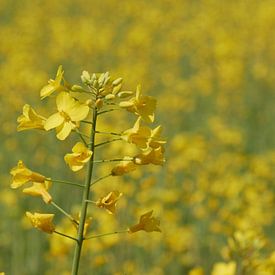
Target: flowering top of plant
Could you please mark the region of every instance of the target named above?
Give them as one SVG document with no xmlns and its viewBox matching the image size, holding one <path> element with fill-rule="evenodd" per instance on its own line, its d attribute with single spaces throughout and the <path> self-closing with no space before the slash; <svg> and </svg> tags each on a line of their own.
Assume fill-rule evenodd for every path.
<svg viewBox="0 0 275 275">
<path fill-rule="evenodd" d="M 137 86 L 135 97 L 133 91 L 123 90 L 123 79 L 119 77 L 113 79 L 108 72 L 90 74 L 86 71 L 82 72 L 81 79 L 84 87 L 77 84 L 71 85 L 65 80 L 63 68 L 59 66 L 55 79 L 50 79 L 47 85 L 43 87 L 40 93 L 41 99 L 51 96 L 50 98 L 56 96 L 56 102 L 57 112 L 47 117 L 38 114 L 27 103 L 23 108 L 23 113 L 18 119 L 18 131 L 33 129 L 47 130 L 56 129 L 56 135 L 59 140 L 64 140 L 74 133 L 80 140 L 72 147 L 72 153 L 67 153 L 63 158 L 73 172 L 77 172 L 87 165 L 87 173 L 83 184 L 70 181 L 49 178 L 31 170 L 21 161 L 10 171 L 13 178 L 11 186 L 14 190 L 31 181 L 32 185 L 23 189 L 23 193 L 33 196 L 40 196 L 46 204 L 50 204 L 68 218 L 71 222 L 73 227 L 77 229 L 77 234 L 73 236 L 57 231 L 52 222 L 54 214 L 46 214 L 25 212 L 33 226 L 47 233 L 55 233 L 72 240 L 76 241 L 75 252 L 73 260 L 72 274 L 77 275 L 83 241 L 107 234 L 89 236 L 88 231 L 91 219 L 87 216 L 88 206 L 92 204 L 100 208 L 104 208 L 109 214 L 115 214 L 117 204 L 122 195 L 121 191 L 116 190 L 102 196 L 96 201 L 90 200 L 90 194 L 96 183 L 112 176 L 122 176 L 133 171 L 142 165 L 154 164 L 161 165 L 165 162 L 164 153 L 164 146 L 166 142 L 161 136 L 162 127 L 158 126 L 153 129 L 143 123 L 153 123 L 155 116 L 156 100 L 149 96 L 142 95 L 140 85 Z M 54 201 L 54 196 L 47 193 L 50 186 L 57 183 L 66 184 L 82 189 L 82 200 L 79 218 L 76 219 Z M 97 128 L 97 122 L 103 114 L 107 114 L 113 111 L 126 110 L 138 116 L 133 127 L 120 132 L 102 131 Z M 139 152 L 133 156 L 122 156 L 111 159 L 95 159 L 97 148 L 118 141 L 122 141 L 136 145 Z M 134 233 L 142 230 L 146 232 L 161 232 L 159 219 L 152 217 L 153 210 L 141 216 L 139 223 L 120 232 Z M 106 175 L 96 179 L 92 179 L 94 167 L 97 163 L 106 163 L 118 162 L 112 169 L 107 171 Z M 101 143 L 96 143 L 96 134 L 111 136 Z M 88 126 L 89 134 L 86 135 Z M 111 233 L 106 235 L 114 234 L 119 232 Z"/>
</svg>

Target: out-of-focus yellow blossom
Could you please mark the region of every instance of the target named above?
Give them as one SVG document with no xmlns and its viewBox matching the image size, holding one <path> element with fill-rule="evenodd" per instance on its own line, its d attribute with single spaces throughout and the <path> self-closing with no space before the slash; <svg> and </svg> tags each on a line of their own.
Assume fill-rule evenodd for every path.
<svg viewBox="0 0 275 275">
<path fill-rule="evenodd" d="M 83 143 L 79 142 L 77 143 L 76 143 L 72 149 L 72 151 L 73 153 L 66 154 L 64 158 L 65 162 L 68 164 L 72 171 L 76 172 L 77 171 L 81 170 L 85 164 L 86 163 L 88 162 L 92 155 L 92 151 L 87 148 Z"/>
<path fill-rule="evenodd" d="M 204 272 L 202 268 L 200 267 L 197 267 L 193 268 L 193 269 L 189 271 L 188 275 L 204 275 Z"/>
<path fill-rule="evenodd" d="M 116 204 L 118 200 L 122 195 L 123 194 L 116 190 L 111 192 L 106 196 L 99 199 L 98 200 L 96 203 L 97 206 L 101 208 L 105 208 L 110 214 L 115 214 L 116 210 Z"/>
<path fill-rule="evenodd" d="M 149 146 L 153 148 L 157 148 L 166 143 L 164 140 L 161 140 L 160 136 L 162 129 L 161 125 L 152 130 L 148 127 L 144 126 L 141 126 L 141 117 L 139 117 L 135 123 L 133 127 L 123 132 L 121 138 L 130 143 L 136 144 L 139 148 L 144 149 L 148 149 Z"/>
<path fill-rule="evenodd" d="M 54 223 L 53 225 L 52 221 L 54 217 L 54 214 L 48 214 L 36 213 L 36 211 L 33 215 L 31 212 L 26 212 L 26 215 L 30 221 L 32 225 L 32 226 L 45 232 L 51 234 L 54 232 L 55 228 Z"/>
<path fill-rule="evenodd" d="M 61 83 L 64 73 L 62 66 L 60 64 L 57 71 L 55 80 L 51 79 L 47 82 L 49 83 L 41 89 L 40 94 L 41 99 L 43 99 L 49 96 L 54 92 L 57 91 L 61 91 L 66 89 L 65 87 L 61 85 Z"/>
<path fill-rule="evenodd" d="M 33 196 L 40 196 L 43 198 L 44 202 L 48 204 L 49 203 L 52 201 L 52 197 L 51 196 L 47 191 L 51 185 L 51 183 L 50 181 L 46 181 L 43 183 L 38 183 L 34 182 L 32 186 L 27 188 L 25 188 L 23 189 L 23 193 L 26 194 Z"/>
<path fill-rule="evenodd" d="M 165 140 L 161 139 L 162 127 L 161 125 L 160 125 L 155 128 L 156 129 L 151 130 L 151 135 L 149 141 L 149 145 L 151 148 L 155 148 L 155 149 L 165 144 L 166 142 Z"/>
<path fill-rule="evenodd" d="M 211 275 L 235 275 L 236 273 L 236 263 L 232 261 L 233 262 L 225 263 L 221 263 L 223 262 L 217 263 L 215 264 L 211 273 Z"/>
<path fill-rule="evenodd" d="M 40 129 L 44 130 L 44 126 L 46 119 L 46 118 L 42 116 L 37 114 L 35 111 L 30 105 L 26 104 L 23 107 L 23 113 L 22 115 L 18 117 L 17 121 L 19 124 L 17 127 L 17 131 L 21 131 L 31 129 Z"/>
<path fill-rule="evenodd" d="M 164 154 L 164 148 L 161 146 L 155 149 L 151 148 L 150 148 L 143 152 L 139 154 L 134 157 L 134 163 L 138 165 L 145 165 L 150 164 L 159 165 L 163 165 L 165 161 Z"/>
<path fill-rule="evenodd" d="M 139 223 L 130 227 L 129 230 L 130 233 L 134 233 L 142 230 L 148 232 L 152 232 L 154 231 L 161 232 L 160 227 L 159 229 L 160 224 L 160 220 L 154 217 L 152 217 L 153 211 L 153 210 L 150 211 L 140 216 L 140 218 Z"/>
<path fill-rule="evenodd" d="M 4 272 L 0 272 L 0 275 L 5 275 L 5 273 Z"/>
<path fill-rule="evenodd" d="M 69 95 L 69 93 L 61 92 L 56 99 L 56 103 L 58 112 L 50 116 L 46 121 L 44 126 L 46 131 L 56 128 L 57 136 L 58 139 L 62 140 L 66 139 L 69 135 L 71 131 L 77 127 L 77 122 L 81 121 L 81 120 L 85 119 L 89 112 L 89 108 L 87 105 L 79 103 L 79 102 Z"/>
<path fill-rule="evenodd" d="M 137 167 L 138 166 L 134 164 L 133 161 L 121 161 L 119 164 L 114 167 L 113 168 L 111 171 L 112 176 L 120 176 L 135 170 Z"/>
<path fill-rule="evenodd" d="M 150 123 L 154 121 L 154 113 L 156 106 L 156 99 L 150 96 L 143 96 L 141 93 L 141 86 L 139 85 L 138 84 L 135 97 L 130 99 L 127 101 L 123 101 L 119 103 L 119 107 L 126 108 L 127 111 L 134 113 L 139 116 L 145 121 Z"/>
<path fill-rule="evenodd" d="M 25 166 L 22 160 L 19 160 L 17 166 L 11 169 L 10 173 L 13 177 L 11 188 L 15 189 L 20 187 L 24 184 L 30 181 L 40 183 L 44 183 L 46 179 L 46 177 L 38 173 L 32 171 Z"/>
<path fill-rule="evenodd" d="M 148 148 L 148 141 L 151 135 L 151 130 L 150 128 L 145 126 L 141 126 L 141 117 L 139 117 L 135 123 L 133 127 L 123 132 L 121 138 L 130 143 L 136 144 L 139 148 L 144 149 Z"/>
</svg>

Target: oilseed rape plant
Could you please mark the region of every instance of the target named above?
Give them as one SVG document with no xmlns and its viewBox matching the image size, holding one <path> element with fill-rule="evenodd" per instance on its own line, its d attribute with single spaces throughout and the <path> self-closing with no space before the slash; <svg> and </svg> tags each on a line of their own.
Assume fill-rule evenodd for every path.
<svg viewBox="0 0 275 275">
<path fill-rule="evenodd" d="M 127 233 L 131 234 L 139 231 L 152 232 L 161 232 L 160 220 L 153 215 L 153 209 L 141 215 L 137 223 L 129 226 L 123 225 L 125 229 L 99 234 L 93 234 L 93 228 L 92 207 L 104 209 L 108 214 L 115 215 L 119 201 L 124 194 L 117 190 L 113 190 L 94 201 L 91 197 L 96 184 L 103 185 L 106 178 L 122 176 L 135 170 L 140 166 L 149 164 L 158 165 L 163 165 L 165 161 L 164 154 L 164 146 L 166 142 L 161 136 L 162 126 L 151 129 L 148 124 L 153 123 L 155 118 L 156 101 L 153 97 L 144 95 L 141 91 L 141 87 L 139 84 L 135 92 L 123 89 L 123 78 L 113 79 L 108 72 L 91 74 L 84 70 L 81 76 L 82 86 L 70 84 L 65 80 L 63 67 L 59 66 L 55 79 L 50 79 L 40 92 L 40 97 L 42 101 L 55 99 L 56 109 L 48 118 L 39 114 L 28 104 L 23 105 L 23 113 L 18 118 L 18 131 L 30 130 L 34 129 L 47 132 L 55 130 L 56 138 L 61 141 L 68 139 L 75 135 L 79 138 L 70 151 L 63 158 L 69 169 L 76 173 L 85 168 L 87 170 L 84 183 L 52 178 L 31 170 L 23 161 L 19 160 L 17 166 L 11 169 L 12 180 L 11 188 L 16 189 L 23 187 L 23 193 L 27 195 L 41 197 L 45 203 L 53 207 L 70 221 L 71 227 L 70 234 L 58 230 L 55 221 L 55 213 L 26 212 L 26 216 L 33 227 L 46 233 L 58 235 L 75 243 L 71 274 L 78 275 L 83 243 L 92 239 L 117 234 Z M 51 190 L 53 185 L 65 184 L 75 188 L 81 188 L 82 194 L 80 210 L 78 215 L 71 214 L 57 203 Z M 104 131 L 99 130 L 100 118 L 118 111 L 127 111 L 134 115 L 136 120 L 133 127 L 120 132 Z M 121 141 L 137 146 L 137 151 L 131 156 L 125 156 L 108 159 L 96 159 L 97 148 Z M 94 172 L 101 163 L 117 163 L 101 177 L 93 178 Z M 99 142 L 96 136 L 106 136 Z"/>
</svg>

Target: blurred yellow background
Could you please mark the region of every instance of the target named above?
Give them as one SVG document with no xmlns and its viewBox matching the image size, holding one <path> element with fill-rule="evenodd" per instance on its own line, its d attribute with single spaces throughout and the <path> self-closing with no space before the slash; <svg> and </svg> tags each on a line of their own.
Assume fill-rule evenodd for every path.
<svg viewBox="0 0 275 275">
<path fill-rule="evenodd" d="M 92 213 L 95 223 L 91 228 L 98 232 L 110 232 L 135 219 L 142 211 L 152 209 L 161 221 L 162 234 L 141 232 L 128 236 L 113 236 L 91 241 L 84 250 L 80 274 L 134 274 L 162 275 L 167 274 L 213 275 L 234 274 L 275 275 L 274 197 L 275 131 L 275 4 L 273 0 L 208 1 L 166 0 L 137 1 L 93 0 L 32 1 L 0 0 L 0 123 L 1 127 L 0 160 L 1 197 L 0 204 L 0 270 L 9 275 L 70 274 L 72 243 L 55 236 L 48 236 L 30 227 L 23 217 L 25 212 L 31 210 L 54 211 L 37 199 L 26 197 L 21 193 L 10 189 L 10 170 L 21 158 L 33 170 L 59 178 L 70 179 L 75 177 L 64 164 L 63 157 L 74 141 L 59 142 L 53 133 L 47 135 L 32 131 L 16 133 L 16 120 L 26 102 L 30 104 L 43 114 L 48 113 L 52 103 L 39 101 L 39 92 L 49 78 L 54 78 L 58 65 L 63 64 L 66 78 L 74 83 L 80 83 L 80 75 L 84 69 L 92 73 L 109 71 L 114 76 L 123 78 L 128 88 L 133 89 L 141 82 L 144 94 L 154 96 L 158 101 L 155 124 L 164 126 L 164 136 L 167 140 L 166 153 L 167 161 L 163 168 L 146 167 L 131 175 L 108 182 L 96 192 L 110 188 L 114 185 L 124 193 L 117 220 L 99 211 Z M 78 200 L 76 192 L 65 186 L 55 186 L 53 193 L 56 199 L 66 210 L 77 211 Z M 124 131 L 133 125 L 126 119 L 118 122 Z M 116 118 L 114 114 L 104 121 L 106 127 L 112 126 Z M 106 154 L 119 154 L 122 149 L 112 146 Z M 59 224 L 66 228 L 68 224 L 58 215 Z"/>
</svg>

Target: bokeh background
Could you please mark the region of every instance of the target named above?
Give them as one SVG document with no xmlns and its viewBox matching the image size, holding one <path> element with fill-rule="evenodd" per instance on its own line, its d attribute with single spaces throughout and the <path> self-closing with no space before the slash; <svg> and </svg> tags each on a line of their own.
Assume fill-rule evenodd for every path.
<svg viewBox="0 0 275 275">
<path fill-rule="evenodd" d="M 0 0 L 0 123 L 1 127 L 0 144 L 0 270 L 9 275 L 70 274 L 72 251 L 71 242 L 55 236 L 50 236 L 31 228 L 24 218 L 25 211 L 37 211 L 50 212 L 55 210 L 38 199 L 24 196 L 20 190 L 11 190 L 9 170 L 21 159 L 32 169 L 54 178 L 82 180 L 83 174 L 73 175 L 63 161 L 64 154 L 70 151 L 74 138 L 64 142 L 58 141 L 53 132 L 48 134 L 31 131 L 16 133 L 16 120 L 27 102 L 45 116 L 53 113 L 54 101 L 39 101 L 39 91 L 56 72 L 58 65 L 63 64 L 66 79 L 78 84 L 83 70 L 91 72 L 109 72 L 116 77 L 123 77 L 126 87 L 133 89 L 140 83 L 145 94 L 155 96 L 158 101 L 155 125 L 161 124 L 164 128 L 163 136 L 167 139 L 166 153 L 167 163 L 162 167 L 143 167 L 131 175 L 104 182 L 95 189 L 95 197 L 115 187 L 124 193 L 115 218 L 100 210 L 90 212 L 94 219 L 90 229 L 96 232 L 110 232 L 136 222 L 138 215 L 152 209 L 161 221 L 162 234 L 141 232 L 131 235 L 111 236 L 90 241 L 84 250 L 80 274 L 148 274 L 155 275 L 172 274 L 213 275 L 232 274 L 275 275 L 274 221 L 275 107 L 275 2 L 271 0 L 232 1 L 142 0 L 138 1 L 94 0 L 30 1 Z M 51 193 L 57 202 L 69 211 L 78 213 L 78 193 L 69 186 L 53 186 Z M 122 131 L 131 127 L 133 121 L 126 116 L 120 119 L 113 113 L 101 122 L 104 129 L 113 127 L 115 120 Z M 103 156 L 121 156 L 125 146 L 110 145 Z M 69 232 L 70 225 L 58 213 L 56 222 L 61 229 Z M 106 165 L 96 170 L 99 177 L 110 167 Z"/>
</svg>

